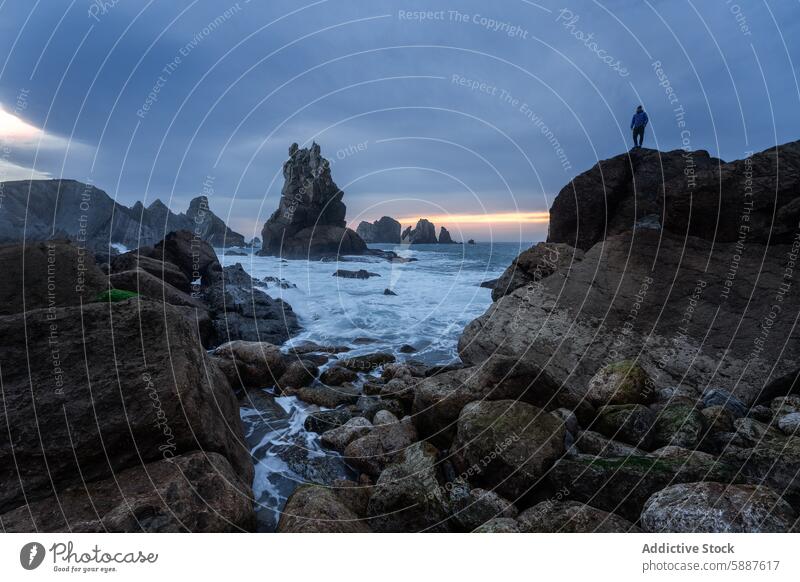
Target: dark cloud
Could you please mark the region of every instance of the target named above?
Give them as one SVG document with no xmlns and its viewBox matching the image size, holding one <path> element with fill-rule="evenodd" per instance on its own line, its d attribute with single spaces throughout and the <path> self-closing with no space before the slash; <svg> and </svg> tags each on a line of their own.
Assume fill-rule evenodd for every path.
<svg viewBox="0 0 800 582">
<path fill-rule="evenodd" d="M 345 188 L 350 217 L 376 218 L 384 213 L 415 215 L 429 211 L 460 213 L 545 210 L 556 192 L 575 174 L 630 147 L 628 126 L 634 106 L 643 102 L 652 120 L 646 143 L 667 150 L 687 146 L 730 160 L 798 137 L 797 106 L 798 13 L 792 3 L 623 1 L 558 3 L 509 0 L 501 3 L 420 1 L 214 2 L 209 1 L 154 3 L 103 0 L 59 3 L 6 2 L 0 10 L 0 54 L 8 56 L 0 74 L 0 102 L 8 112 L 21 89 L 28 91 L 28 106 L 21 116 L 64 142 L 75 141 L 80 147 L 40 153 L 19 147 L 7 161 L 56 176 L 88 178 L 124 202 L 161 198 L 181 210 L 201 188 L 206 175 L 216 176 L 212 207 L 243 231 L 255 232 L 273 209 L 282 183 L 280 171 L 289 143 L 318 141 L 334 164 L 334 178 Z M 542 225 L 524 227 L 524 237 L 542 236 Z M 471 236 L 484 231 L 464 229 Z"/>
</svg>

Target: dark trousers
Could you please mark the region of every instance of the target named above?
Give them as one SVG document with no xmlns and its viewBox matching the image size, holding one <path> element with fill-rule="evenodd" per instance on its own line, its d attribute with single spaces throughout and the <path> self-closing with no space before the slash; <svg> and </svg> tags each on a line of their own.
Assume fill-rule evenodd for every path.
<svg viewBox="0 0 800 582">
<path fill-rule="evenodd" d="M 644 133 L 645 127 L 642 126 L 638 127 L 633 127 L 633 139 L 635 147 L 641 147 L 644 137 Z"/>
</svg>

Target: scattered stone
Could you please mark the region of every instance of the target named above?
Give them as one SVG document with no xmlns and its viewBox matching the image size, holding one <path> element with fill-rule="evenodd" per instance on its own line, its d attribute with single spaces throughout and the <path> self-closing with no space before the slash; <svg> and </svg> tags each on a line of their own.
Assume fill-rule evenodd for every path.
<svg viewBox="0 0 800 582">
<path fill-rule="evenodd" d="M 464 407 L 472 401 L 514 399 L 542 406 L 551 405 L 559 387 L 546 372 L 527 362 L 519 362 L 500 355 L 495 355 L 479 367 L 440 373 L 418 384 L 415 388 L 413 408 L 415 424 L 423 437 L 433 439 L 434 443 L 444 447 L 448 444 L 454 435 L 456 421 Z"/>
<path fill-rule="evenodd" d="M 323 385 L 304 387 L 299 390 L 296 395 L 299 399 L 305 402 L 328 408 L 335 408 L 341 405 L 354 404 L 358 401 L 359 395 L 359 390 L 354 386 L 350 384 L 346 384 L 338 387 L 331 387 Z"/>
<path fill-rule="evenodd" d="M 397 296 L 397 293 L 396 293 L 388 288 L 384 290 L 383 294 L 387 296 Z"/>
<path fill-rule="evenodd" d="M 343 452 L 347 446 L 354 440 L 367 434 L 373 429 L 373 425 L 366 418 L 360 417 L 354 417 L 341 426 L 322 433 L 321 438 L 322 444 L 339 452 Z"/>
<path fill-rule="evenodd" d="M 386 466 L 392 462 L 408 447 L 417 440 L 417 432 L 407 416 L 403 421 L 389 424 L 377 425 L 368 434 L 352 441 L 345 449 L 344 455 L 348 463 L 357 469 L 373 477 L 380 475 Z"/>
<path fill-rule="evenodd" d="M 357 373 L 345 367 L 338 363 L 334 363 L 333 365 L 324 371 L 320 377 L 320 381 L 326 385 L 335 386 L 340 386 L 346 383 L 355 381 L 358 377 Z"/>
<path fill-rule="evenodd" d="M 800 395 L 790 394 L 791 395 L 775 398 L 770 403 L 770 408 L 774 416 L 778 417 L 794 413 L 800 412 Z"/>
<path fill-rule="evenodd" d="M 296 360 L 288 364 L 285 371 L 279 378 L 277 383 L 278 387 L 284 390 L 309 386 L 314 382 L 319 371 L 316 365 L 308 361 Z"/>
<path fill-rule="evenodd" d="M 310 432 L 323 433 L 341 426 L 351 419 L 352 415 L 347 409 L 334 409 L 333 410 L 317 411 L 310 413 L 304 423 L 304 428 Z"/>
<path fill-rule="evenodd" d="M 722 405 L 729 409 L 737 418 L 747 415 L 747 408 L 742 401 L 732 395 L 729 391 L 721 389 L 709 389 L 704 392 L 702 396 L 703 406 L 706 407 L 717 405 Z"/>
<path fill-rule="evenodd" d="M 748 413 L 747 416 L 751 418 L 760 422 L 767 423 L 771 422 L 773 418 L 773 414 L 771 409 L 767 406 L 763 405 L 756 405 L 751 408 Z"/>
<path fill-rule="evenodd" d="M 778 426 L 781 431 L 790 436 L 800 436 L 800 412 L 794 412 L 782 417 L 778 420 Z"/>
<path fill-rule="evenodd" d="M 478 488 L 469 489 L 468 485 L 461 488 L 454 488 L 450 496 L 450 506 L 454 521 L 465 531 L 472 531 L 489 521 L 496 518 L 508 518 L 513 519 L 517 517 L 518 511 L 512 503 L 493 492 Z"/>
<path fill-rule="evenodd" d="M 246 388 L 254 388 L 275 386 L 280 378 L 286 371 L 287 367 L 279 347 L 267 342 L 253 342 L 237 340 L 222 345 L 215 349 L 212 353 L 216 361 L 228 378 L 232 386 L 240 386 Z"/>
</svg>

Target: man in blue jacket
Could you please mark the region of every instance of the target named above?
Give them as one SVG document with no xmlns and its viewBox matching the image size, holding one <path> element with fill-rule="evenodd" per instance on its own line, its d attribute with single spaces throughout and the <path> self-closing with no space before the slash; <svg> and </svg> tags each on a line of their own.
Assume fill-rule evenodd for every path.
<svg viewBox="0 0 800 582">
<path fill-rule="evenodd" d="M 640 104 L 637 108 L 636 112 L 633 116 L 631 123 L 631 128 L 633 132 L 634 147 L 639 149 L 642 145 L 644 137 L 644 131 L 648 121 L 648 117 L 642 106 Z"/>
</svg>

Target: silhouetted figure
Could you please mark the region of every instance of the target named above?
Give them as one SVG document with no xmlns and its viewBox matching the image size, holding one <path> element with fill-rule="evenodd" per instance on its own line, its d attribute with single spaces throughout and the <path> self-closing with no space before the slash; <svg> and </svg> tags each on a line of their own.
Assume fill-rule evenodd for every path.
<svg viewBox="0 0 800 582">
<path fill-rule="evenodd" d="M 649 120 L 641 105 L 636 108 L 636 112 L 633 116 L 631 123 L 631 128 L 633 131 L 634 148 L 641 148 L 643 141 L 645 128 Z"/>
</svg>

